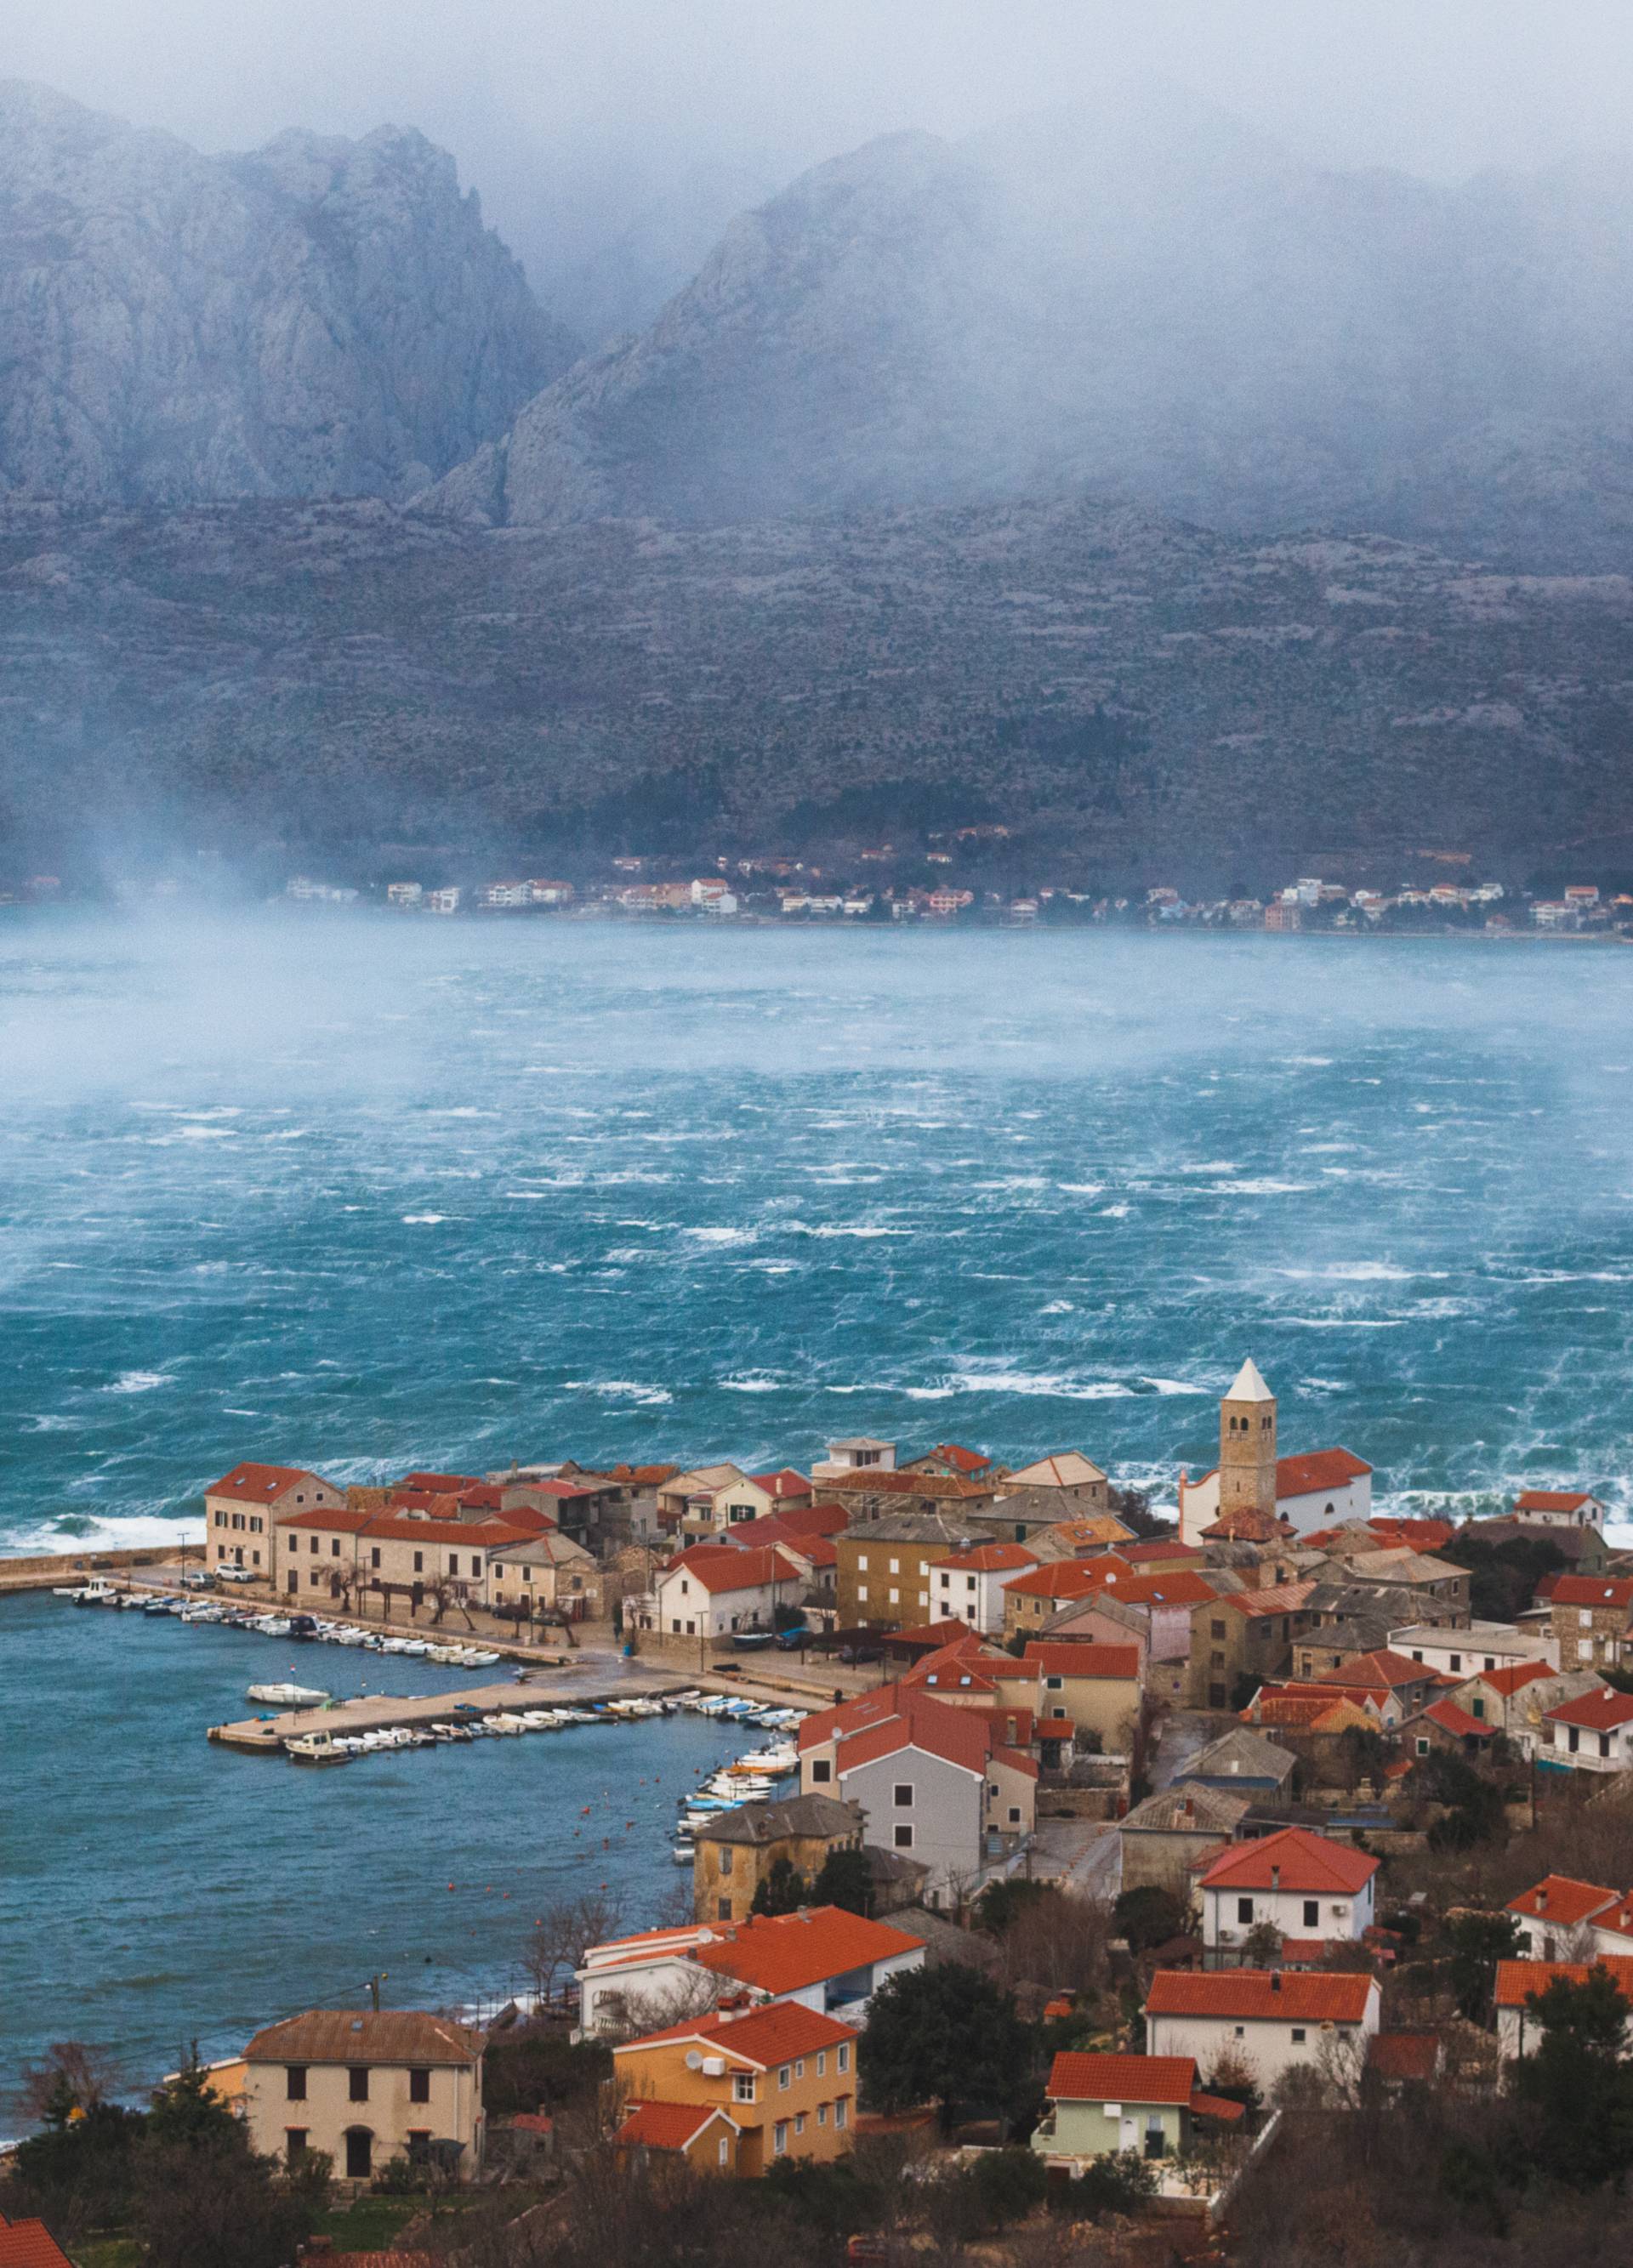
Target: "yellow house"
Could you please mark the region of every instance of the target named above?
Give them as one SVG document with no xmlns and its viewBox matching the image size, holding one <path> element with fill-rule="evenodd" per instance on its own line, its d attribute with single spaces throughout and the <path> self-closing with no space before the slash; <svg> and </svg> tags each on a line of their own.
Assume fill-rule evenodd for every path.
<svg viewBox="0 0 1633 2268">
<path fill-rule="evenodd" d="M 613 2047 L 616 2079 L 625 2097 L 626 2116 L 614 2139 L 626 2146 L 678 2148 L 692 2161 L 744 2177 L 759 2176 L 778 2157 L 825 2161 L 848 2150 L 854 2128 L 857 2029 L 795 2002 L 781 2002 L 741 2013 L 718 2012 Z M 720 2125 L 690 2127 L 679 2112 L 692 2109 L 722 2112 L 734 2132 L 730 2138 Z"/>
<path fill-rule="evenodd" d="M 1068 1716 L 1079 1734 L 1097 1735 L 1105 1753 L 1125 1753 L 1131 1748 L 1138 1726 L 1142 1698 L 1140 1652 L 1138 1646 L 1069 1641 L 1029 1642 L 1012 1680 L 999 1672 L 998 1694 L 1003 1705 L 1030 1705 L 1042 1712 Z"/>
</svg>

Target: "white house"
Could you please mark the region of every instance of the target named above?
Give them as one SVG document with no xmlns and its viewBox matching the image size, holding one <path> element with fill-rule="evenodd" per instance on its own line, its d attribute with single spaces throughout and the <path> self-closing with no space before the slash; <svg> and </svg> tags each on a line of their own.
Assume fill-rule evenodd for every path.
<svg viewBox="0 0 1633 2268">
<path fill-rule="evenodd" d="M 1321 2068 L 1324 2058 L 1352 2058 L 1358 2071 L 1369 2037 L 1380 2029 L 1381 1995 L 1377 1980 L 1367 1973 L 1232 1970 L 1199 1972 L 1158 1970 L 1152 1979 L 1146 2007 L 1148 2054 L 1193 2057 L 1205 2085 L 1223 2057 L 1245 2068 L 1265 2092 L 1287 2071 L 1303 2066 Z"/>
<path fill-rule="evenodd" d="M 1021 1543 L 992 1543 L 970 1547 L 939 1562 L 932 1572 L 932 1620 L 958 1619 L 983 1634 L 1001 1634 L 1004 1627 L 1004 1585 L 1039 1564 L 1038 1553 Z"/>
<path fill-rule="evenodd" d="M 1505 2062 L 1534 2051 L 1543 2029 L 1529 2003 L 1533 1995 L 1541 1995 L 1555 1979 L 1563 1978 L 1578 1984 L 1585 1981 L 1595 1963 L 1537 1961 L 1504 1961 L 1498 1963 L 1494 1997 L 1499 2052 Z M 1633 1959 L 1601 1956 L 1602 1965 L 1609 1970 L 1623 1996 L 1633 2011 Z M 1623 2052 L 1633 2050 L 1633 2017 L 1630 2014 Z"/>
<path fill-rule="evenodd" d="M 1603 1501 L 1589 1492 L 1532 1490 L 1520 1492 L 1514 1501 L 1514 1518 L 1528 1525 L 1603 1528 L 1607 1509 Z"/>
<path fill-rule="evenodd" d="M 1465 1630 L 1414 1624 L 1389 1631 L 1389 1649 L 1441 1674 L 1464 1677 L 1534 1662 L 1551 1669 L 1556 1666 L 1556 1643 L 1549 1631 L 1521 1631 L 1512 1624 L 1474 1620 Z"/>
<path fill-rule="evenodd" d="M 745 1995 L 759 2004 L 791 2002 L 853 2021 L 863 2021 L 871 1996 L 890 1976 L 924 1965 L 925 1941 L 907 1932 L 834 1906 L 817 1906 L 791 1914 L 647 1932 L 586 1948 L 576 1974 L 580 1988 L 580 2026 L 585 2032 L 625 2029 L 632 2017 L 643 2029 L 692 2014 L 720 1995 Z"/>
<path fill-rule="evenodd" d="M 1380 1862 L 1363 1852 L 1301 1828 L 1291 1827 L 1265 1837 L 1231 1846 L 1202 1874 L 1199 1886 L 1204 1947 L 1220 1950 L 1240 1947 L 1252 1929 L 1269 1924 L 1285 1940 L 1303 1945 L 1360 1939 L 1374 1920 L 1374 1886 Z"/>
<path fill-rule="evenodd" d="M 806 1585 L 805 1571 L 778 1547 L 740 1548 L 733 1545 L 703 1543 L 682 1553 L 654 1578 L 653 1609 L 641 1624 L 669 1639 L 728 1636 L 740 1630 L 772 1628 L 777 1605 L 797 1603 Z"/>
<path fill-rule="evenodd" d="M 834 1475 L 864 1469 L 885 1471 L 896 1469 L 897 1443 L 864 1437 L 853 1437 L 828 1441 L 826 1458 L 812 1466 L 812 1477 L 831 1477 Z"/>
<path fill-rule="evenodd" d="M 1633 1763 L 1633 1696 L 1606 1688 L 1597 1689 L 1548 1710 L 1543 1717 L 1538 1761 L 1546 1768 L 1608 1773 L 1621 1771 Z"/>
<path fill-rule="evenodd" d="M 1509 1904 L 1505 1910 L 1513 1918 L 1528 1959 L 1547 1962 L 1587 1956 L 1603 1949 L 1624 1955 L 1633 1950 L 1614 1926 L 1624 1918 L 1624 1901 L 1616 1890 L 1551 1873 Z M 1609 1946 L 1600 1944 L 1600 1927 L 1609 1925 Z"/>
<path fill-rule="evenodd" d="M 1353 1522 L 1365 1523 L 1371 1519 L 1372 1467 L 1347 1449 L 1336 1447 L 1275 1460 L 1275 1513 L 1302 1536 L 1326 1528 Z M 1216 1469 L 1192 1483 L 1181 1476 L 1179 1485 L 1181 1541 L 1194 1543 L 1220 1515 L 1219 1476 Z"/>
</svg>

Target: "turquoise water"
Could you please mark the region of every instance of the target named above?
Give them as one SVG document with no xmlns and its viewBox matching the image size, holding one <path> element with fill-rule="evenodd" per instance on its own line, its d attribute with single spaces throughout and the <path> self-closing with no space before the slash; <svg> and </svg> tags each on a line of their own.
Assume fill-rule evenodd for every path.
<svg viewBox="0 0 1633 2268">
<path fill-rule="evenodd" d="M 244 1455 L 308 1462 L 341 1478 L 562 1456 L 809 1462 L 831 1433 L 969 1439 L 1012 1457 L 1070 1443 L 1149 1483 L 1211 1462 L 1216 1395 L 1250 1351 L 1280 1393 L 1288 1448 L 1345 1442 L 1378 1467 L 1379 1491 L 1500 1491 L 1522 1480 L 1591 1478 L 1627 1505 L 1633 1436 L 1629 1287 L 1633 1281 L 1633 955 L 1616 948 L 993 933 L 961 937 L 536 924 L 520 927 L 257 914 L 203 928 L 18 924 L 0 933 L 0 1549 L 144 1539 L 191 1515 L 203 1484 Z"/>
<path fill-rule="evenodd" d="M 0 932 L 0 1550 L 141 1541 L 196 1522 L 201 1486 L 243 1456 L 298 1461 L 344 1479 L 565 1455 L 807 1462 L 832 1433 L 971 1440 L 1009 1457 L 1079 1445 L 1118 1474 L 1160 1485 L 1211 1462 L 1216 1397 L 1248 1352 L 1278 1389 L 1287 1450 L 1343 1442 L 1375 1463 L 1383 1496 L 1496 1496 L 1521 1481 L 1592 1481 L 1626 1513 L 1632 1476 L 1633 955 L 1621 950 L 1009 933 L 942 936 L 539 924 L 516 927 L 250 913 L 170 926 L 16 920 Z M 218 2051 L 292 2005 L 351 1993 L 381 1965 L 438 1999 L 505 1978 L 533 1898 L 582 1867 L 581 1806 L 611 1821 L 608 1869 L 647 1897 L 674 1874 L 632 1789 L 700 1766 L 727 1739 L 689 1724 L 422 1752 L 316 1775 L 211 1752 L 199 1730 L 291 1663 L 284 1646 L 16 1602 L 0 1605 L 0 2072 L 46 2036 L 108 2038 L 143 2072 L 169 2064 L 188 2036 Z M 331 1676 L 372 1667 L 328 1648 L 301 1652 Z"/>
</svg>

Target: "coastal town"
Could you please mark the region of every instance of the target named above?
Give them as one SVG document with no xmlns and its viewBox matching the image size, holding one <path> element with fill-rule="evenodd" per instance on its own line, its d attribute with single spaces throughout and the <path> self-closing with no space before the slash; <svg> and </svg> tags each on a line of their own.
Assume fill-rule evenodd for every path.
<svg viewBox="0 0 1633 2268">
<path fill-rule="evenodd" d="M 173 2072 L 143 2113 L 118 2106 L 92 2050 L 62 2042 L 31 2078 L 40 2124 L 0 2166 L 0 2268 L 175 2260 L 565 2262 L 616 2197 L 636 2255 L 683 2199 L 722 2259 L 758 2233 L 797 2260 L 1192 2260 L 1247 2257 L 1279 2227 L 1292 2260 L 1313 2228 L 1435 2145 L 1420 2212 L 1517 2219 L 1542 2183 L 1578 2218 L 1633 2149 L 1633 1558 L 1607 1541 L 1607 1502 L 1585 1476 L 1518 1491 L 1501 1513 L 1458 1521 L 1375 1507 L 1372 1467 L 1348 1444 L 1282 1444 L 1275 1393 L 1250 1358 L 1220 1401 L 1217 1464 L 1174 1476 L 1171 1504 L 1119 1487 L 1088 1448 L 1059 1447 L 1011 1466 L 972 1446 L 846 1436 L 786 1464 L 547 1462 L 347 1485 L 295 1463 L 241 1462 L 204 1491 L 202 1557 L 132 1554 L 57 1587 L 75 1609 L 136 1608 L 483 1670 L 488 1684 L 417 1700 L 333 1703 L 317 1688 L 252 1688 L 276 1708 L 210 1737 L 285 1764 L 361 1764 L 378 1748 L 543 1733 L 693 1710 L 772 1734 L 679 1802 L 675 1898 L 649 1911 L 592 1896 L 539 1916 L 521 1955 L 529 1985 L 492 2008 L 410 2007 L 303 2007 L 298 1983 L 235 2054 Z M 261 2215 L 270 2250 L 188 2250 L 131 2171 L 159 2134 L 180 2165 L 179 2131 L 206 2132 L 235 2213 Z"/>
<path fill-rule="evenodd" d="M 887 843 L 834 869 L 792 858 L 715 858 L 713 873 L 678 874 L 661 858 L 633 856 L 611 858 L 603 875 L 582 879 L 514 879 L 432 884 L 402 879 L 367 887 L 299 874 L 286 880 L 284 899 L 307 906 L 382 905 L 395 911 L 445 917 L 548 915 L 580 920 L 639 917 L 843 924 L 849 922 L 1264 931 L 1272 933 L 1526 935 L 1625 938 L 1633 931 L 1633 895 L 1574 880 L 1548 890 L 1468 879 L 1461 854 L 1441 858 L 1441 879 L 1425 875 L 1384 888 L 1351 886 L 1317 875 L 1294 878 L 1259 896 L 1243 887 L 1226 897 L 1186 897 L 1171 883 L 1121 894 L 1063 887 L 1006 889 L 958 878 L 976 845 L 928 850 L 921 859 L 900 860 Z M 965 831 L 988 839 L 1006 830 L 984 828 Z"/>
</svg>

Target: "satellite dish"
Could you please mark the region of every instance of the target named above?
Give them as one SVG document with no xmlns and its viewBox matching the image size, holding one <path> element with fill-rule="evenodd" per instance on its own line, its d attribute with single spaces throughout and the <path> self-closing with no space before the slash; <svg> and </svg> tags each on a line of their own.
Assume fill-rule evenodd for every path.
<svg viewBox="0 0 1633 2268">
<path fill-rule="evenodd" d="M 689 2070 L 695 2072 L 701 2068 L 703 2058 L 699 2051 L 694 2049 L 688 2051 L 684 2058 L 685 2067 Z"/>
</svg>

